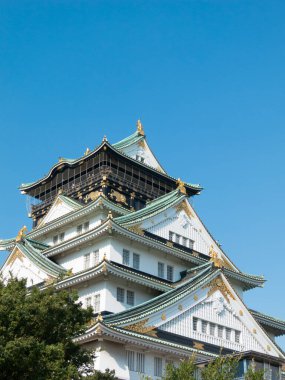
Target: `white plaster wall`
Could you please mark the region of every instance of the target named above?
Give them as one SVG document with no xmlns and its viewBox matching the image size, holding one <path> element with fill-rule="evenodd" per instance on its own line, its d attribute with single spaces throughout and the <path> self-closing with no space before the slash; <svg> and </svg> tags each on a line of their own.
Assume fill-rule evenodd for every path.
<svg viewBox="0 0 285 380">
<path fill-rule="evenodd" d="M 108 259 L 110 255 L 110 242 L 108 238 L 103 240 L 97 240 L 89 245 L 82 248 L 77 248 L 78 250 L 69 251 L 67 254 L 62 253 L 61 255 L 57 255 L 56 260 L 58 264 L 63 266 L 67 270 L 72 268 L 73 273 L 76 273 L 80 271 L 84 270 L 84 255 L 99 249 L 99 260 L 103 259 L 104 254 L 106 254 L 106 258 Z"/>
<path fill-rule="evenodd" d="M 38 240 L 51 246 L 53 246 L 53 238 L 54 236 L 64 232 L 65 236 L 63 241 L 69 240 L 77 236 L 77 226 L 89 221 L 89 230 L 96 228 L 97 226 L 101 224 L 101 220 L 105 220 L 106 218 L 107 212 L 104 213 L 101 209 L 95 211 L 92 216 L 88 214 L 88 218 L 83 218 L 79 219 L 75 222 L 73 222 L 50 232 Z"/>
<path fill-rule="evenodd" d="M 86 287 L 82 286 L 78 288 L 77 289 L 78 294 L 79 298 L 78 301 L 81 302 L 83 307 L 86 307 L 86 298 L 88 297 L 92 297 L 91 306 L 94 306 L 94 296 L 98 294 L 100 294 L 100 310 L 98 311 L 102 311 L 106 310 L 108 303 L 107 290 L 105 281 L 101 281 L 91 284 L 87 284 L 87 286 Z"/>
<path fill-rule="evenodd" d="M 130 266 L 132 266 L 132 257 L 133 253 L 138 253 L 140 256 L 140 266 L 139 270 L 153 275 L 158 276 L 158 262 L 161 262 L 165 264 L 165 279 L 166 277 L 166 269 L 167 265 L 173 266 L 173 278 L 175 282 L 181 279 L 180 272 L 186 269 L 191 267 L 189 263 L 188 267 L 179 259 L 162 252 L 154 249 L 148 248 L 127 238 L 123 239 L 117 239 L 113 238 L 111 241 L 110 250 L 110 259 L 118 263 L 122 263 L 123 257 L 123 249 L 126 249 L 130 251 Z"/>
<path fill-rule="evenodd" d="M 136 159 L 136 155 L 142 156 L 144 159 L 144 163 L 152 167 L 157 169 L 160 166 L 158 162 L 145 142 L 144 147 L 139 146 L 139 144 L 137 143 L 124 148 L 122 151 L 127 155 L 134 159 Z"/>
</svg>

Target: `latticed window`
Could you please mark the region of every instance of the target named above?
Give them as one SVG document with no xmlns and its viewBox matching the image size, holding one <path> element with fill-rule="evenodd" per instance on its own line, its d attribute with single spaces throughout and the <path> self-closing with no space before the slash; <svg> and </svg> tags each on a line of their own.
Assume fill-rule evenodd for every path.
<svg viewBox="0 0 285 380">
<path fill-rule="evenodd" d="M 154 376 L 156 376 L 161 377 L 162 375 L 162 358 L 156 357 L 154 359 Z"/>
<path fill-rule="evenodd" d="M 125 294 L 125 290 L 123 288 L 117 287 L 117 301 L 124 303 Z"/>
<path fill-rule="evenodd" d="M 130 264 L 130 252 L 128 250 L 124 249 L 123 250 L 123 264 L 127 266 L 131 265 Z"/>
<path fill-rule="evenodd" d="M 198 318 L 194 317 L 193 320 L 193 331 L 197 331 L 198 329 Z"/>
<path fill-rule="evenodd" d="M 214 336 L 215 334 L 215 324 L 214 323 L 210 323 L 210 335 Z"/>
<path fill-rule="evenodd" d="M 139 270 L 140 266 L 140 255 L 136 253 L 133 253 L 133 268 Z"/>
<path fill-rule="evenodd" d="M 89 230 L 89 221 L 88 221 L 84 223 L 83 226 L 83 231 L 86 232 Z"/>
<path fill-rule="evenodd" d="M 134 304 L 134 292 L 129 290 L 127 290 L 127 304 L 133 306 Z"/>
<path fill-rule="evenodd" d="M 84 255 L 84 269 L 88 269 L 90 266 L 90 253 L 88 253 Z"/>
<path fill-rule="evenodd" d="M 53 243 L 55 246 L 58 242 L 58 235 L 57 235 L 53 237 Z"/>
<path fill-rule="evenodd" d="M 219 325 L 218 326 L 218 337 L 223 338 L 223 327 Z"/>
<path fill-rule="evenodd" d="M 235 329 L 235 341 L 236 343 L 240 343 L 240 331 L 236 331 Z"/>
<path fill-rule="evenodd" d="M 137 352 L 136 357 L 136 372 L 140 373 L 144 373 L 145 371 L 145 355 L 142 353 Z"/>
<path fill-rule="evenodd" d="M 202 320 L 202 333 L 207 333 L 207 325 L 208 323 L 206 321 Z"/>
<path fill-rule="evenodd" d="M 194 240 L 188 239 L 189 241 L 189 245 L 188 245 L 190 249 L 193 249 L 194 247 Z"/>
<path fill-rule="evenodd" d="M 100 311 L 100 292 L 99 294 L 95 294 L 94 299 L 94 312 L 96 313 Z"/>
<path fill-rule="evenodd" d="M 172 281 L 173 281 L 173 267 L 169 265 L 167 265 L 167 280 Z"/>
<path fill-rule="evenodd" d="M 127 354 L 127 365 L 129 370 L 131 371 L 135 371 L 135 352 L 133 351 L 129 351 L 128 349 Z"/>
<path fill-rule="evenodd" d="M 99 264 L 99 250 L 97 250 L 93 252 L 93 265 L 95 266 Z"/>
<path fill-rule="evenodd" d="M 231 339 L 231 329 L 227 328 L 226 329 L 226 339 L 229 340 Z"/>
<path fill-rule="evenodd" d="M 164 278 L 164 263 L 158 262 L 158 277 Z"/>
<path fill-rule="evenodd" d="M 65 237 L 65 233 L 63 232 L 64 233 L 60 233 L 59 237 L 59 241 L 62 242 L 63 242 Z"/>
<path fill-rule="evenodd" d="M 169 240 L 172 241 L 174 240 L 174 236 L 175 234 L 171 231 L 169 231 Z"/>
<path fill-rule="evenodd" d="M 87 297 L 86 300 L 86 307 L 90 307 L 91 306 L 92 298 L 91 297 Z"/>
<path fill-rule="evenodd" d="M 78 235 L 82 234 L 83 228 L 83 226 L 82 225 L 78 225 L 77 228 L 77 233 Z"/>
</svg>

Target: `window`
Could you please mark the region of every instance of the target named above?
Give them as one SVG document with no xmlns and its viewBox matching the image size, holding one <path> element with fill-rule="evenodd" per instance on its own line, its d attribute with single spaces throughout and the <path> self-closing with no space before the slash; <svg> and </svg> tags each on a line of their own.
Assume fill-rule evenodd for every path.
<svg viewBox="0 0 285 380">
<path fill-rule="evenodd" d="M 117 290 L 117 301 L 124 303 L 125 297 L 125 290 L 122 288 L 118 287 Z"/>
<path fill-rule="evenodd" d="M 63 233 L 60 233 L 60 234 L 53 237 L 53 244 L 55 245 L 59 243 L 64 241 L 65 235 L 64 231 Z"/>
<path fill-rule="evenodd" d="M 193 319 L 193 331 L 197 331 L 198 327 L 198 320 L 195 316 Z"/>
<path fill-rule="evenodd" d="M 172 281 L 173 281 L 173 267 L 169 265 L 167 265 L 167 280 Z"/>
<path fill-rule="evenodd" d="M 162 375 L 162 358 L 156 357 L 154 359 L 154 376 L 156 376 L 161 377 Z"/>
<path fill-rule="evenodd" d="M 202 321 L 202 333 L 207 333 L 207 322 L 203 320 Z"/>
<path fill-rule="evenodd" d="M 127 266 L 131 265 L 130 264 L 130 252 L 128 250 L 124 249 L 123 250 L 123 264 Z"/>
<path fill-rule="evenodd" d="M 158 262 L 158 277 L 164 278 L 164 263 Z"/>
<path fill-rule="evenodd" d="M 140 255 L 136 253 L 133 253 L 133 268 L 139 270 L 140 264 Z"/>
<path fill-rule="evenodd" d="M 231 339 L 231 329 L 227 328 L 226 329 L 226 339 L 229 340 Z"/>
<path fill-rule="evenodd" d="M 126 351 L 127 355 L 127 364 L 128 368 L 130 371 L 134 371 L 140 373 L 144 373 L 145 371 L 145 354 L 138 352 L 131 351 L 128 350 Z"/>
<path fill-rule="evenodd" d="M 219 325 L 218 326 L 218 337 L 223 338 L 223 327 Z"/>
<path fill-rule="evenodd" d="M 176 234 L 175 238 L 175 242 L 178 244 L 180 244 L 180 240 L 181 236 L 177 234 Z"/>
<path fill-rule="evenodd" d="M 135 371 L 135 352 L 133 351 L 127 351 L 127 365 L 129 370 L 131 371 Z"/>
<path fill-rule="evenodd" d="M 174 233 L 171 231 L 169 231 L 169 239 L 170 241 L 174 241 Z"/>
<path fill-rule="evenodd" d="M 133 306 L 134 306 L 134 292 L 129 290 L 127 290 L 127 304 Z"/>
<path fill-rule="evenodd" d="M 214 323 L 210 323 L 210 335 L 214 336 L 215 334 L 215 324 Z"/>
<path fill-rule="evenodd" d="M 145 355 L 142 353 L 137 352 L 136 359 L 136 372 L 140 373 L 144 373 L 145 371 Z"/>
<path fill-rule="evenodd" d="M 97 293 L 94 297 L 94 312 L 97 313 L 100 311 L 100 292 L 98 295 Z"/>
<path fill-rule="evenodd" d="M 90 253 L 88 253 L 84 255 L 84 269 L 88 269 L 90 266 Z"/>
<path fill-rule="evenodd" d="M 194 247 L 194 241 L 190 239 L 188 239 L 189 241 L 189 248 L 193 249 Z"/>
<path fill-rule="evenodd" d="M 91 297 L 87 297 L 86 300 L 86 308 L 91 306 L 91 301 L 92 301 Z"/>
<path fill-rule="evenodd" d="M 235 341 L 236 343 L 240 343 L 240 331 L 235 331 Z"/>
<path fill-rule="evenodd" d="M 184 246 L 188 246 L 188 239 L 185 237 L 182 238 L 182 243 Z"/>
<path fill-rule="evenodd" d="M 93 252 L 93 266 L 95 266 L 99 264 L 99 250 L 97 250 Z"/>
<path fill-rule="evenodd" d="M 77 226 L 77 235 L 79 235 L 83 233 L 88 231 L 89 229 L 89 221 L 88 221 L 83 224 Z"/>
</svg>

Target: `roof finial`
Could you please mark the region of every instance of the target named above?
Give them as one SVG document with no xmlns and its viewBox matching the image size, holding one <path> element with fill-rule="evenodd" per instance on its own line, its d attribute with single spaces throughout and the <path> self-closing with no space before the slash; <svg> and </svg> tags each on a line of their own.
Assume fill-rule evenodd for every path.
<svg viewBox="0 0 285 380">
<path fill-rule="evenodd" d="M 223 260 L 219 257 L 217 252 L 214 249 L 213 245 L 211 245 L 209 253 L 210 258 L 211 257 L 210 261 L 212 261 L 215 267 L 222 268 L 224 263 L 223 264 Z"/>
<path fill-rule="evenodd" d="M 84 155 L 85 156 L 86 156 L 90 153 L 90 149 L 87 147 L 85 152 Z"/>
<path fill-rule="evenodd" d="M 185 189 L 185 184 L 179 177 L 176 183 L 177 185 L 177 189 L 183 194 L 187 195 L 186 188 Z"/>
<path fill-rule="evenodd" d="M 108 140 L 105 134 L 102 141 L 105 142 L 109 141 Z"/>
<path fill-rule="evenodd" d="M 140 120 L 141 119 L 139 119 L 136 124 L 138 133 L 142 136 L 143 136 L 145 135 L 143 126 Z"/>
<path fill-rule="evenodd" d="M 113 219 L 112 211 L 110 210 L 108 213 L 108 219 Z"/>
<path fill-rule="evenodd" d="M 27 227 L 25 226 L 23 226 L 18 233 L 17 237 L 16 238 L 16 242 L 20 242 L 23 238 L 25 235 L 26 230 L 27 232 Z"/>
</svg>

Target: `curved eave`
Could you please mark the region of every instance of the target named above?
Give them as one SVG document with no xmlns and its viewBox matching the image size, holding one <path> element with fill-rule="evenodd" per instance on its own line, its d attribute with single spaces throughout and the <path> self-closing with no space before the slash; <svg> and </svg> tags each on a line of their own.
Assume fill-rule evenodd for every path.
<svg viewBox="0 0 285 380">
<path fill-rule="evenodd" d="M 141 167 L 147 168 L 157 175 L 164 177 L 165 179 L 177 182 L 177 179 L 166 174 L 150 166 L 140 162 L 130 157 L 114 147 L 106 141 L 103 141 L 100 145 L 88 154 L 72 162 L 70 162 L 63 160 L 52 166 L 48 174 L 39 180 L 32 183 L 26 184 L 22 184 L 19 188 L 21 192 L 25 194 L 32 190 L 39 185 L 43 184 L 50 179 L 50 178 L 57 170 L 65 168 L 71 168 L 88 159 L 99 152 L 102 148 L 106 147 L 115 153 L 135 164 Z M 185 183 L 186 190 L 188 190 L 189 194 L 194 195 L 199 193 L 203 188 L 199 186 L 190 185 Z"/>
<path fill-rule="evenodd" d="M 10 250 L 15 246 L 16 242 L 15 238 L 10 238 L 12 239 L 6 239 L 0 240 L 0 251 L 6 251 Z"/>
<path fill-rule="evenodd" d="M 145 286 L 164 292 L 173 289 L 173 285 L 167 282 L 143 272 L 132 270 L 132 268 L 124 267 L 117 265 L 116 263 L 104 260 L 95 267 L 76 273 L 60 281 L 56 284 L 56 288 L 59 289 L 67 288 L 71 286 L 74 286 L 83 282 L 88 281 L 101 275 L 108 275 L 110 274 L 119 278 L 127 279 L 127 280 L 140 285 Z"/>
<path fill-rule="evenodd" d="M 155 337 L 126 330 L 114 327 L 107 326 L 104 322 L 98 322 L 83 334 L 75 338 L 74 341 L 77 343 L 84 343 L 100 339 L 103 337 L 109 338 L 111 340 L 128 343 L 130 342 L 136 345 L 150 349 L 151 348 L 162 352 L 169 353 L 182 356 L 183 357 L 188 357 L 192 354 L 196 355 L 201 361 L 202 357 L 205 361 L 206 357 L 214 358 L 218 355 L 199 350 L 188 346 L 185 346 Z"/>
<path fill-rule="evenodd" d="M 242 287 L 244 291 L 245 291 L 258 287 L 263 287 L 266 280 L 263 277 L 259 276 L 250 275 L 245 273 L 240 272 L 236 272 L 227 268 L 223 268 L 224 273 L 227 278 L 236 280 L 242 283 Z"/>
<path fill-rule="evenodd" d="M 26 235 L 26 237 L 31 238 L 38 237 L 42 235 L 63 225 L 78 219 L 92 212 L 97 208 L 102 206 L 111 211 L 116 212 L 119 214 L 126 214 L 130 212 L 129 210 L 118 205 L 113 202 L 107 198 L 100 195 L 96 200 L 78 209 L 47 223 L 40 227 L 35 228 L 35 229 Z"/>
<path fill-rule="evenodd" d="M 274 331 L 275 335 L 276 336 L 280 336 L 285 334 L 285 321 L 277 319 L 273 317 L 264 314 L 257 311 L 253 310 L 250 309 L 250 312 L 253 316 L 265 329 L 269 327 L 270 329 Z"/>
</svg>

